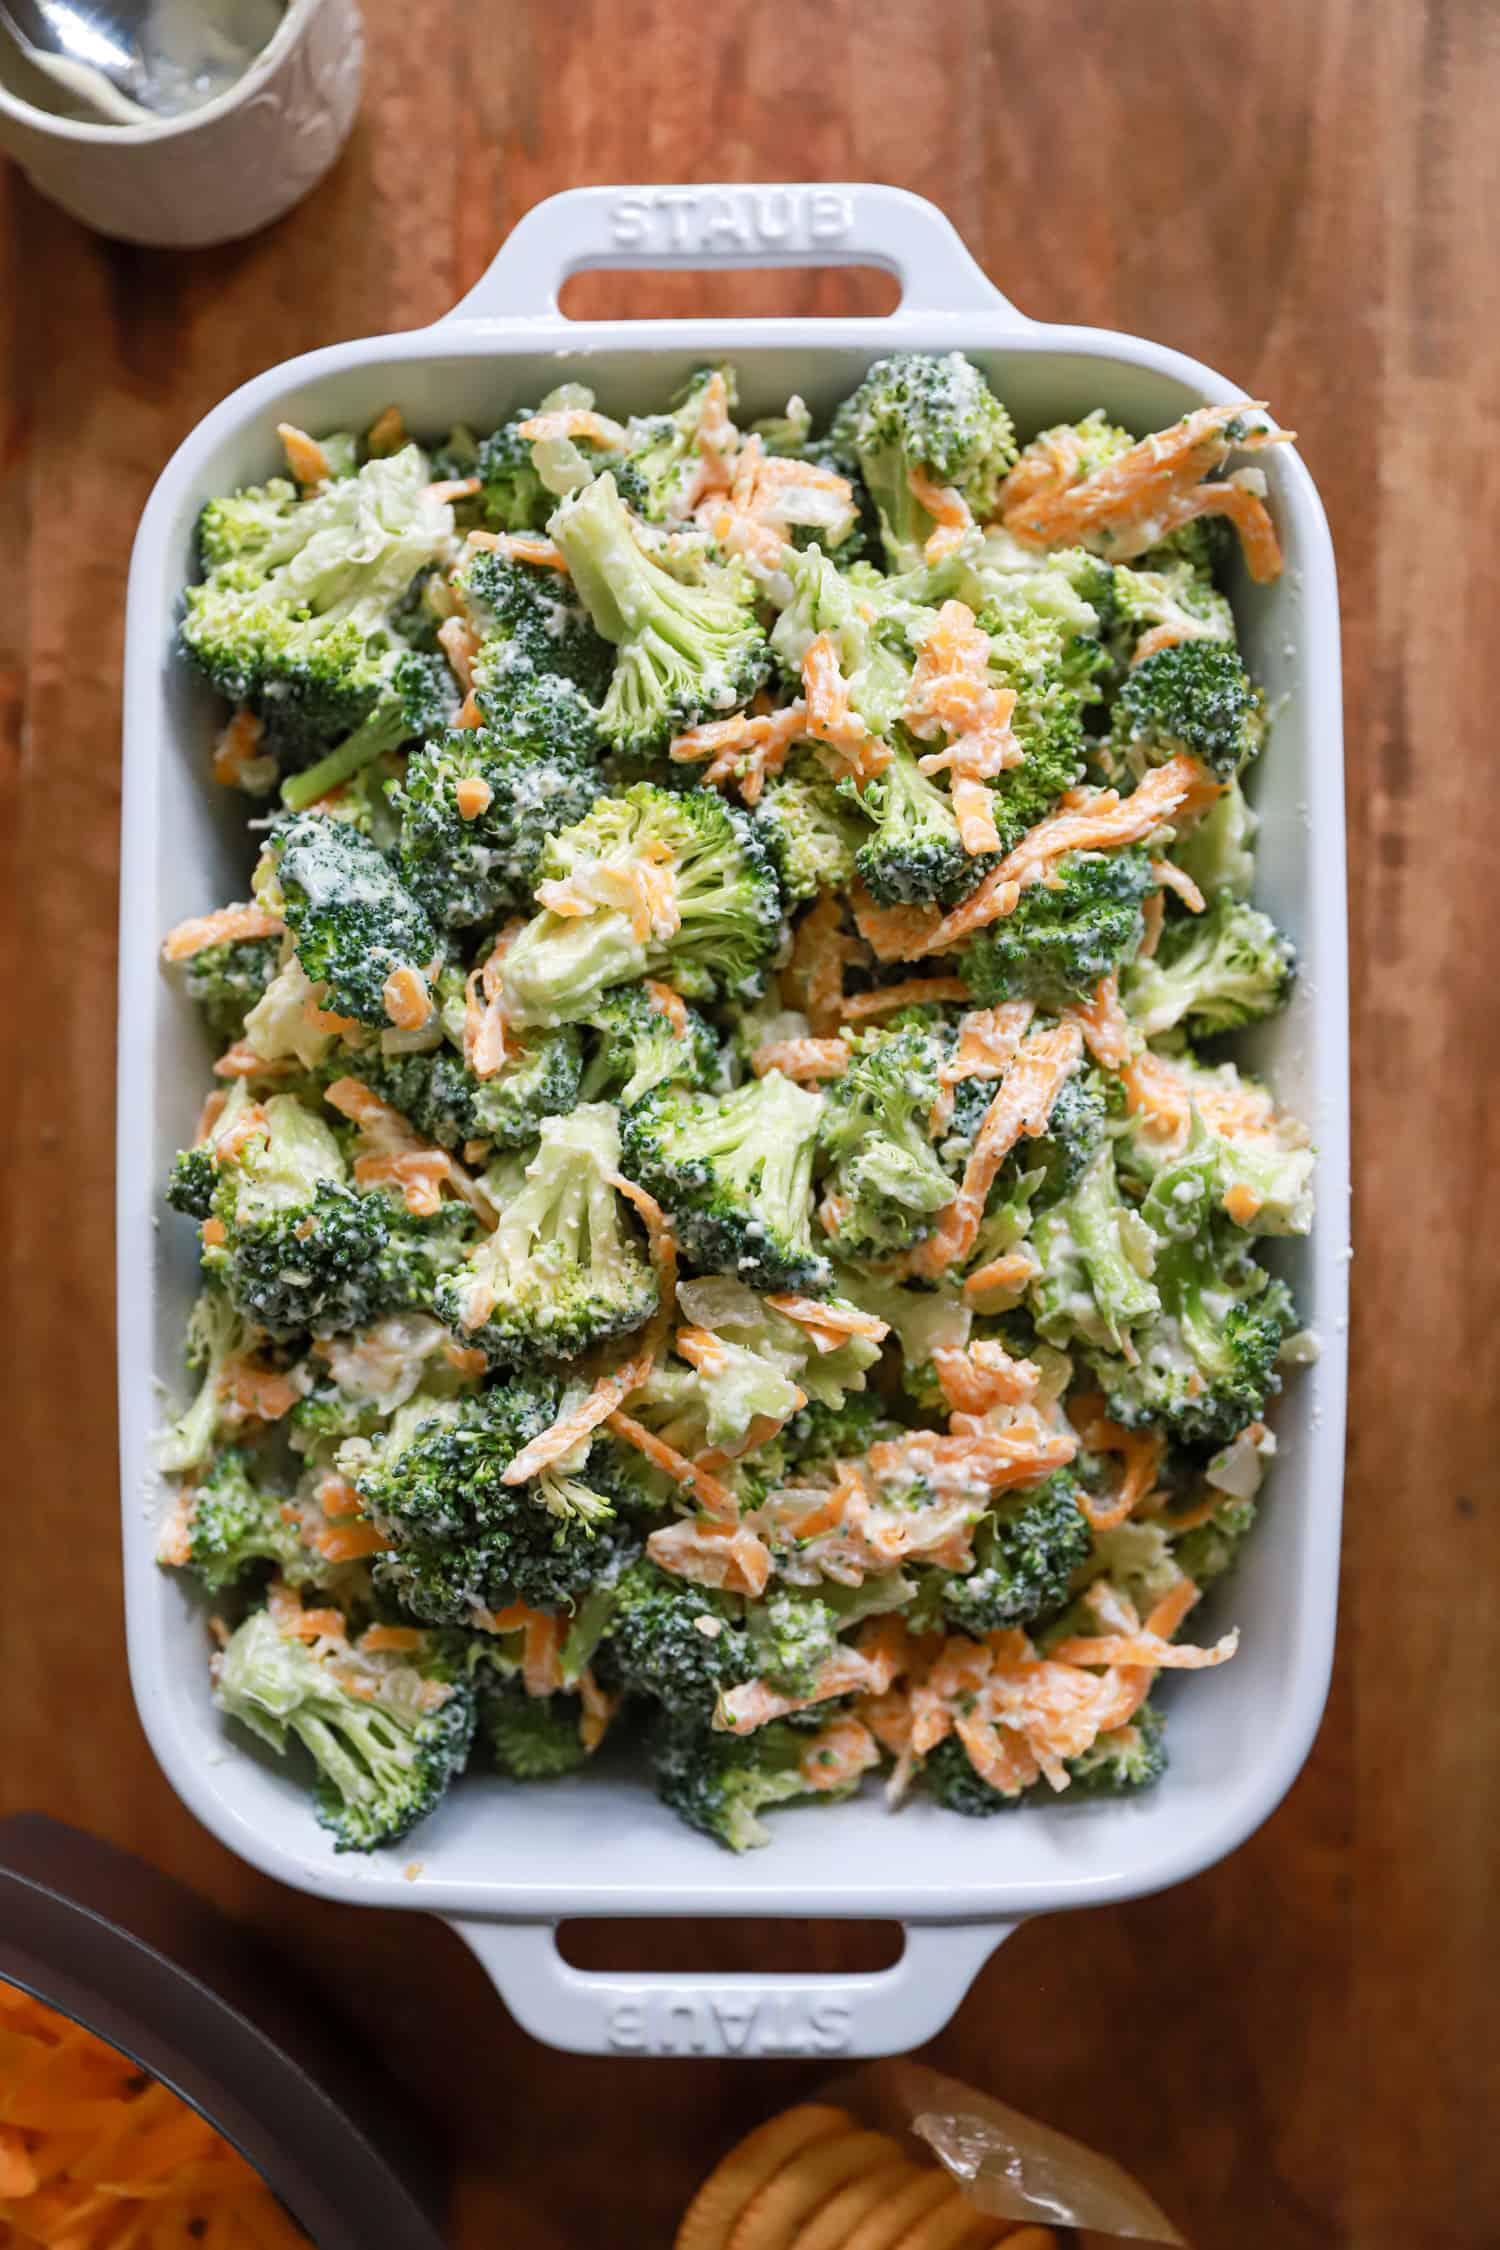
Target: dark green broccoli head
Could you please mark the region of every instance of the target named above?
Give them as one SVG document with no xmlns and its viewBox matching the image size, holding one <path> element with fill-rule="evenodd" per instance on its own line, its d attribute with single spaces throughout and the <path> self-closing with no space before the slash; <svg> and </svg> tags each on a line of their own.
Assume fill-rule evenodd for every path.
<svg viewBox="0 0 1500 2250">
<path fill-rule="evenodd" d="M 774 1073 L 721 1096 L 675 1089 L 651 1093 L 621 1120 L 625 1172 L 663 1201 L 688 1256 L 706 1269 L 731 1274 L 759 1290 L 824 1290 L 832 1280 L 829 1262 L 814 1246 L 811 1223 L 813 1165 L 822 1107 L 820 1098 Z"/>
<path fill-rule="evenodd" d="M 801 1767 L 809 1746 L 807 1734 L 788 1724 L 772 1724 L 745 1738 L 713 1732 L 690 1712 L 670 1711 L 659 1720 L 651 1740 L 652 1773 L 660 1799 L 688 1825 L 737 1853 L 763 1845 L 771 1839 L 758 1814 L 769 1806 L 812 1794 Z"/>
<path fill-rule="evenodd" d="M 521 1448 L 554 1420 L 559 1402 L 556 1386 L 532 1377 L 513 1377 L 476 1395 L 414 1401 L 399 1410 L 354 1476 L 368 1513 L 394 1544 L 375 1563 L 375 1580 L 418 1616 L 440 1623 L 461 1623 L 479 1606 L 494 1612 L 517 1600 L 545 1611 L 569 1610 L 640 1548 L 639 1534 L 615 1512 L 613 1500 L 581 1478 L 548 1474 L 519 1486 L 504 1483 L 504 1472 Z"/>
<path fill-rule="evenodd" d="M 410 759 L 403 783 L 391 792 L 401 816 L 399 867 L 405 886 L 438 927 L 460 928 L 496 921 L 507 910 L 528 904 L 537 867 L 550 836 L 586 816 L 601 791 L 596 770 L 570 756 L 532 753 L 506 744 L 487 729 L 454 730 Z"/>
<path fill-rule="evenodd" d="M 211 1147 L 206 1144 L 200 1144 L 175 1155 L 165 1190 L 165 1199 L 172 1208 L 195 1219 L 202 1220 L 210 1217 L 218 1184 L 218 1169 Z"/>
<path fill-rule="evenodd" d="M 479 1689 L 479 1729 L 499 1771 L 520 1782 L 558 1778 L 584 1765 L 589 1753 L 580 1735 L 581 1703 L 576 1696 L 564 1694 L 539 1698 L 529 1697 L 519 1680 L 502 1678 L 491 1673 L 482 1677 Z"/>
<path fill-rule="evenodd" d="M 247 1617 L 215 1663 L 215 1702 L 281 1754 L 295 1738 L 318 1769 L 314 1797 L 317 1820 L 335 1836 L 335 1849 L 369 1851 L 398 1842 L 434 1809 L 467 1759 L 476 1721 L 473 1692 L 437 1647 L 416 1656 L 362 1653 L 357 1646 L 310 1645 L 282 1633 L 267 1609 Z"/>
<path fill-rule="evenodd" d="M 431 1053 L 386 1057 L 366 1053 L 359 1058 L 364 1082 L 405 1116 L 424 1137 L 452 1150 L 474 1140 L 505 1148 L 521 1148 L 534 1140 L 548 1117 L 569 1112 L 579 1100 L 582 1071 L 582 1040 L 574 1026 L 518 1034 L 508 1037 L 506 1059 L 494 1075 L 480 1080 L 455 1050 L 445 1045 Z"/>
<path fill-rule="evenodd" d="M 597 756 L 604 746 L 597 727 L 596 708 L 609 690 L 614 651 L 595 629 L 583 605 L 572 597 L 568 576 L 553 569 L 481 549 L 468 560 L 456 583 L 468 618 L 482 640 L 474 665 L 474 690 L 486 722 L 501 739 L 516 746 L 587 757 Z"/>
<path fill-rule="evenodd" d="M 1006 1795 L 978 1776 L 958 1736 L 950 1734 L 925 1757 L 920 1776 L 924 1790 L 941 1808 L 968 1817 L 987 1817 L 1019 1807 L 1024 1802 L 1024 1791 Z"/>
<path fill-rule="evenodd" d="M 930 1231 L 939 1212 L 954 1199 L 954 1184 L 934 1151 L 929 1122 L 941 1090 L 939 1074 L 945 1043 L 927 1024 L 913 1023 L 869 1032 L 854 1038 L 848 1070 L 826 1090 L 819 1131 L 820 1147 L 831 1164 L 823 1206 L 824 1222 L 840 1252 L 855 1257 L 888 1255 L 908 1247 Z"/>
<path fill-rule="evenodd" d="M 910 489 L 914 471 L 939 486 L 954 486 L 980 519 L 994 514 L 1001 482 L 1017 455 L 1011 419 L 973 363 L 955 351 L 945 355 L 899 353 L 875 362 L 856 392 L 837 409 L 830 433 L 835 446 L 853 453 L 878 511 L 890 568 L 899 571 L 916 567 L 936 523 Z"/>
<path fill-rule="evenodd" d="M 311 813 L 292 819 L 273 839 L 276 873 L 299 962 L 309 981 L 326 986 L 325 1006 L 333 1012 L 378 1027 L 389 1027 L 384 987 L 395 972 L 408 967 L 427 979 L 442 949 L 434 926 L 386 857 L 352 827 Z"/>
<path fill-rule="evenodd" d="M 183 983 L 189 998 L 199 1007 L 210 1034 L 222 1048 L 235 1043 L 243 1034 L 245 1017 L 275 975 L 281 940 L 271 937 L 231 940 L 201 948 L 183 964 Z"/>
<path fill-rule="evenodd" d="M 1114 704 L 1111 725 L 1111 749 L 1128 770 L 1138 773 L 1183 752 L 1196 757 L 1223 781 L 1235 777 L 1260 749 L 1265 729 L 1263 698 L 1250 680 L 1236 648 L 1221 642 L 1195 639 L 1175 643 L 1142 660 L 1131 669 Z"/>
<path fill-rule="evenodd" d="M 480 1230 L 478 1220 L 467 1204 L 457 1200 L 444 1202 L 435 1213 L 411 1213 L 399 1199 L 388 1197 L 388 1237 L 381 1267 L 388 1307 L 436 1312 L 439 1283 L 460 1269 L 471 1254 Z"/>
<path fill-rule="evenodd" d="M 975 1637 L 1027 1622 L 1065 1605 L 1072 1576 L 1090 1552 L 1092 1534 L 1079 1505 L 1079 1487 L 1066 1471 L 1057 1471 L 1036 1489 L 1012 1494 L 985 1514 L 974 1536 L 975 1567 L 969 1574 L 945 1579 L 941 1596 L 944 1615 L 956 1631 Z"/>
<path fill-rule="evenodd" d="M 1159 1243 L 1152 1279 L 1160 1300 L 1160 1314 L 1133 1334 L 1139 1362 L 1095 1361 L 1110 1415 L 1130 1428 L 1159 1423 L 1183 1445 L 1224 1444 L 1264 1413 L 1268 1400 L 1281 1387 L 1277 1364 L 1281 1347 L 1297 1323 L 1288 1291 L 1248 1254 L 1244 1235 L 1217 1216 L 1219 1172 L 1211 1137 L 1196 1137 L 1180 1160 L 1161 1167 L 1140 1210 Z"/>
<path fill-rule="evenodd" d="M 491 1170 L 487 1182 L 499 1214 L 496 1227 L 479 1245 L 467 1266 L 438 1285 L 437 1309 L 464 1342 L 483 1349 L 493 1366 L 570 1358 L 604 1338 L 638 1327 L 657 1309 L 657 1282 L 634 1214 L 614 1185 L 621 1159 L 615 1111 L 607 1104 L 590 1104 L 543 1122 L 538 1148 L 528 1164 L 515 1157 Z"/>
<path fill-rule="evenodd" d="M 875 826 L 855 854 L 855 870 L 873 896 L 882 903 L 955 903 L 978 883 L 990 862 L 965 851 L 948 789 L 921 772 L 916 754 L 898 734 L 891 742 L 891 760 L 876 777 L 860 786 L 841 784 L 853 805 L 857 805 Z"/>
<path fill-rule="evenodd" d="M 719 1074 L 720 1054 L 713 1028 L 698 1010 L 683 1005 L 681 1015 L 662 1006 L 644 983 L 616 987 L 604 995 L 587 1021 L 598 1037 L 584 1077 L 583 1099 L 608 1097 L 626 1109 L 657 1086 L 672 1084 L 703 1088 Z"/>
<path fill-rule="evenodd" d="M 605 474 L 562 503 L 550 521 L 551 534 L 567 558 L 573 582 L 599 633 L 617 649 L 613 677 L 599 712 L 600 731 L 615 750 L 637 757 L 651 757 L 688 728 L 742 708 L 767 677 L 770 650 L 755 613 L 753 583 L 732 571 L 705 565 L 696 583 L 675 577 L 638 540 L 611 475 Z"/>
<path fill-rule="evenodd" d="M 1164 927 L 1154 956 L 1133 966 L 1122 981 L 1122 995 L 1132 1019 L 1149 1039 L 1179 1029 L 1198 1038 L 1236 1029 L 1277 1012 L 1289 998 L 1296 967 L 1295 947 L 1265 913 L 1225 891 L 1216 896 L 1203 914 L 1174 916 Z"/>
<path fill-rule="evenodd" d="M 887 1419 L 882 1400 L 874 1392 L 849 1392 L 836 1406 L 812 1399 L 788 1422 L 780 1436 L 786 1461 L 799 1469 L 830 1467 L 837 1461 L 862 1459 L 874 1442 L 897 1433 L 896 1426 Z"/>
<path fill-rule="evenodd" d="M 1062 1197 L 1072 1190 L 1104 1143 L 1119 1081 L 1092 1067 L 1076 1072 L 1066 1080 L 1054 1100 L 1045 1134 L 1025 1142 L 1021 1161 L 1029 1171 L 1040 1166 L 1045 1176 L 1037 1195 L 1042 1199 Z"/>
<path fill-rule="evenodd" d="M 299 498 L 283 481 L 209 504 L 200 523 L 199 546 L 208 576 L 188 593 L 181 635 L 185 651 L 231 701 L 248 704 L 266 724 L 262 745 L 288 772 L 311 765 L 370 716 L 408 650 L 393 621 L 416 576 L 444 557 L 453 534 L 452 509 L 428 491 L 428 463 L 417 447 L 410 446 Z"/>
<path fill-rule="evenodd" d="M 740 1604 L 690 1582 L 669 1575 L 644 1558 L 625 1571 L 617 1583 L 606 1643 L 615 1672 L 626 1691 L 651 1698 L 674 1711 L 691 1711 L 705 1728 L 720 1693 L 755 1677 L 755 1663 L 738 1615 Z"/>
<path fill-rule="evenodd" d="M 588 1019 L 609 989 L 650 975 L 663 979 L 689 998 L 752 998 L 782 937 L 783 927 L 779 886 L 767 847 L 749 817 L 707 790 L 681 794 L 640 782 L 620 796 L 600 797 L 587 817 L 551 838 L 541 862 L 543 908 L 507 949 L 501 974 L 508 1012 L 517 1023 L 552 1023 Z M 584 904 L 584 913 L 555 911 L 546 901 L 555 883 L 559 904 Z"/>
<path fill-rule="evenodd" d="M 1052 878 L 1024 889 L 1013 912 L 988 924 L 964 947 L 962 971 L 976 1002 L 983 1007 L 1022 997 L 1056 1008 L 1090 996 L 1101 979 L 1134 955 L 1144 933 L 1143 902 L 1155 884 L 1148 852 L 1142 847 L 1128 847 L 1104 853 L 1074 852 L 1057 861 Z"/>
<path fill-rule="evenodd" d="M 458 712 L 459 696 L 454 677 L 442 656 L 410 652 L 396 657 L 375 704 L 353 733 L 312 765 L 291 775 L 281 786 L 282 803 L 293 813 L 307 809 L 335 789 L 345 789 L 379 760 L 416 738 L 439 734 L 450 726 Z M 361 824 L 362 807 L 355 823 Z"/>
</svg>

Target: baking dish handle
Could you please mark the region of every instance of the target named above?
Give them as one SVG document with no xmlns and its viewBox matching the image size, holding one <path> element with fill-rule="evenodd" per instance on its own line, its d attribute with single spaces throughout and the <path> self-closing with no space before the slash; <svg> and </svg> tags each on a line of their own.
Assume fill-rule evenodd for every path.
<svg viewBox="0 0 1500 2250">
<path fill-rule="evenodd" d="M 927 200 L 901 188 L 877 183 L 784 184 L 574 188 L 542 200 L 518 221 L 486 271 L 445 320 L 471 322 L 559 315 L 558 291 L 570 276 L 589 269 L 698 269 L 874 265 L 894 274 L 902 288 L 901 313 L 1000 312 L 1012 326 L 1031 325 L 990 282 L 945 214 Z"/>
<path fill-rule="evenodd" d="M 1017 1924 L 998 1921 L 906 1927 L 903 1956 L 891 1968 L 872 1974 L 791 1975 L 599 1972 L 578 1970 L 563 1959 L 555 1945 L 557 1925 L 454 1918 L 451 1925 L 477 1955 L 515 2019 L 540 2042 L 572 2053 L 743 2058 L 874 2056 L 910 2051 L 944 2029 L 988 1957 Z"/>
</svg>

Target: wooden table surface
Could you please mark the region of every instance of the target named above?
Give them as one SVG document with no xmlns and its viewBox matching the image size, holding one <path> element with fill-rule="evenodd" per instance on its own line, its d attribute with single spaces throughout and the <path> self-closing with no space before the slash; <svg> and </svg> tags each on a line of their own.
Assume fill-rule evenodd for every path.
<svg viewBox="0 0 1500 2250">
<path fill-rule="evenodd" d="M 131 1708 L 122 1650 L 111 1369 L 111 1140 L 121 624 L 128 545 L 151 482 L 181 436 L 233 385 L 295 351 L 440 315 L 535 199 L 574 181 L 882 177 L 934 197 L 1025 310 L 1157 336 L 1235 375 L 1294 424 L 1332 516 L 1344 591 L 1356 1003 L 1357 1293 L 1344 1607 L 1336 1684 L 1317 1748 L 1287 1803 L 1234 1859 L 1165 1897 L 1025 1928 L 997 1956 L 933 2051 L 936 2061 L 1125 2159 L 1205 2250 L 1492 2250 L 1500 2235 L 1493 1929 L 1500 1498 L 1484 1405 L 1500 1380 L 1500 1291 L 1488 1178 L 1500 1160 L 1496 854 L 1479 817 L 1497 595 L 1500 10 L 1482 0 L 1221 0 L 1111 8 L 1081 0 L 800 0 L 708 18 L 637 4 L 367 0 L 371 52 L 363 119 L 338 171 L 293 218 L 251 244 L 178 257 L 109 244 L 82 232 L 0 165 L 0 958 L 10 964 L 0 1063 L 6 1424 L 13 1432 L 0 1579 L 0 1811 L 33 1805 L 135 1847 L 260 1926 L 340 2000 L 453 2123 L 458 2151 L 457 2246 L 661 2245 L 694 2179 L 731 2134 L 811 2083 L 806 2066 L 591 2062 L 546 2053 L 511 2024 L 459 1941 L 423 1918 L 340 1911 L 262 1881 L 202 1833 L 157 1772 Z M 573 309 L 840 310 L 869 303 L 858 281 L 790 276 L 586 285 Z M 761 1934 L 695 1928 L 589 1936 L 590 1960 L 749 1966 Z M 856 1964 L 870 1933 L 796 1930 L 775 1939 L 784 1965 Z"/>
</svg>

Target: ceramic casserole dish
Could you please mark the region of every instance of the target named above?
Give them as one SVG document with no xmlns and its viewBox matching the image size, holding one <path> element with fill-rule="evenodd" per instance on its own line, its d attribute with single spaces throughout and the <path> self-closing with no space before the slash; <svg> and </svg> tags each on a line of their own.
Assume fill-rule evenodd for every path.
<svg viewBox="0 0 1500 2250">
<path fill-rule="evenodd" d="M 160 933 L 245 887 L 244 823 L 205 779 L 212 699 L 175 653 L 175 627 L 202 500 L 269 472 L 278 420 L 314 429 L 366 425 L 392 400 L 429 436 L 458 420 L 486 428 L 566 376 L 588 381 L 614 415 L 655 404 L 705 359 L 733 359 L 748 417 L 776 409 L 796 390 L 821 414 L 853 387 L 873 358 L 896 347 L 969 353 L 1014 412 L 1021 436 L 1096 408 L 1142 432 L 1243 392 L 1203 365 L 1140 338 L 1029 321 L 993 288 L 939 210 L 890 186 L 579 189 L 533 208 L 456 311 L 426 330 L 334 345 L 261 374 L 208 415 L 165 468 L 141 523 L 130 579 L 125 703 L 118 1219 L 122 1464 L 130 1657 L 135 1696 L 156 1755 L 185 1802 L 226 1845 L 280 1880 L 335 1900 L 442 1914 L 479 1954 L 517 2017 L 542 2040 L 579 2051 L 869 2055 L 914 2047 L 945 2024 L 986 1956 L 1022 1917 L 1131 1898 L 1192 1876 L 1240 1844 L 1275 1806 L 1305 1760 L 1324 1702 L 1333 1645 L 1342 1470 L 1347 1264 L 1347 1030 L 1339 644 L 1334 558 L 1315 486 L 1291 446 L 1263 456 L 1287 568 L 1271 587 L 1232 587 L 1247 659 L 1275 715 L 1254 791 L 1261 819 L 1259 897 L 1298 943 L 1302 970 L 1292 1007 L 1250 1041 L 1250 1059 L 1311 1126 L 1319 1151 L 1319 1215 L 1311 1238 L 1277 1247 L 1322 1354 L 1290 1384 L 1277 1416 L 1281 1450 L 1257 1539 L 1215 1608 L 1242 1628 L 1241 1654 L 1174 1705 L 1171 1773 L 1143 1802 L 1048 1805 L 1013 1821 L 965 1823 L 917 1802 L 890 1817 L 874 1792 L 825 1818 L 785 1821 L 773 1846 L 738 1861 L 682 1826 L 636 1782 L 599 1775 L 529 1791 L 492 1776 L 465 1780 L 410 1846 L 363 1860 L 334 1856 L 296 1785 L 226 1734 L 210 1698 L 203 1617 L 190 1592 L 153 1560 L 160 1495 L 151 1435 L 181 1383 L 180 1341 L 196 1273 L 191 1229 L 161 1223 L 161 1182 L 196 1113 L 206 1054 L 195 1011 L 159 972 Z M 553 1942 L 559 1920 L 593 1915 L 877 1918 L 906 1924 L 905 1955 L 880 1975 L 799 1978 L 589 1975 L 565 1965 Z M 574 322 L 558 309 L 561 282 L 588 266 L 816 265 L 881 265 L 902 284 L 900 308 L 886 319 Z"/>
</svg>

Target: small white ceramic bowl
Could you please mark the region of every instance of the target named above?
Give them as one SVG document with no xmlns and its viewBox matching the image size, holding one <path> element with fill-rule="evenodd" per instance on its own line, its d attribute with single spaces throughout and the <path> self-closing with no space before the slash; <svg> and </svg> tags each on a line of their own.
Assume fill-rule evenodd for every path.
<svg viewBox="0 0 1500 2250">
<path fill-rule="evenodd" d="M 41 90 L 40 76 L 22 58 L 8 59 L 0 91 L 0 144 L 41 192 L 83 223 L 108 236 L 159 247 L 194 248 L 246 236 L 279 217 L 310 191 L 332 166 L 353 127 L 362 80 L 364 41 L 357 0 L 290 0 L 282 25 L 246 74 L 220 97 L 181 117 L 137 127 L 96 124 L 57 116 L 20 96 L 30 79 Z"/>
</svg>

